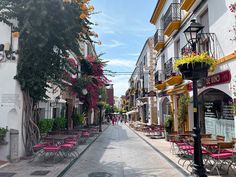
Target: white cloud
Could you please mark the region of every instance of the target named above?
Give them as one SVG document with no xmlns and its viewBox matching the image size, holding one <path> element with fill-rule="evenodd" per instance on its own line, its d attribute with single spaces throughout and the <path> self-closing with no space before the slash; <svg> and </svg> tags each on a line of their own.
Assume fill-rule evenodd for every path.
<svg viewBox="0 0 236 177">
<path fill-rule="evenodd" d="M 109 43 L 105 44 L 102 44 L 103 47 L 112 48 L 123 46 L 125 45 L 125 44 L 116 40 L 111 40 L 111 41 L 110 45 Z"/>
<path fill-rule="evenodd" d="M 110 59 L 106 61 L 110 61 L 106 64 L 110 67 L 115 66 L 117 66 L 131 68 L 133 69 L 135 67 L 136 61 L 134 60 L 120 59 Z"/>
<path fill-rule="evenodd" d="M 99 33 L 100 34 L 114 34 L 118 32 L 117 25 L 118 22 L 120 21 L 115 18 L 110 16 L 109 16 L 104 13 L 98 13 L 98 14 L 93 17 L 95 18 L 91 18 L 93 19 L 91 20 L 97 24 L 99 25 L 94 27 L 95 31 Z M 114 20 L 115 19 L 117 20 Z"/>
<path fill-rule="evenodd" d="M 113 81 L 112 82 L 114 89 L 114 96 L 118 96 L 119 97 L 125 94 L 125 93 L 129 86 L 128 79 L 129 81 L 130 77 L 129 75 L 119 75 L 121 76 L 117 76 L 113 78 L 109 78 Z"/>
</svg>

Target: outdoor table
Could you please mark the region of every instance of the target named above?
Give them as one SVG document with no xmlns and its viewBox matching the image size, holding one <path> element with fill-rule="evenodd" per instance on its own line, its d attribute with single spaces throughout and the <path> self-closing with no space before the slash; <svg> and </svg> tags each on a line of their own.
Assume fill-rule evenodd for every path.
<svg viewBox="0 0 236 177">
<path fill-rule="evenodd" d="M 203 141 L 201 143 L 203 147 L 205 147 L 208 151 L 213 152 L 217 151 L 218 147 L 218 143 L 223 142 L 225 141 L 220 141 L 215 139 L 207 138 L 205 139 L 200 140 Z"/>
<path fill-rule="evenodd" d="M 182 133 L 184 134 L 179 134 L 177 135 L 181 138 L 186 138 L 191 137 L 193 136 L 189 133 Z"/>
<path fill-rule="evenodd" d="M 58 142 L 63 143 L 66 141 L 64 140 L 74 135 L 49 135 L 51 136 L 47 136 L 46 139 L 51 139 L 52 143 L 52 144 L 56 144 Z"/>
</svg>

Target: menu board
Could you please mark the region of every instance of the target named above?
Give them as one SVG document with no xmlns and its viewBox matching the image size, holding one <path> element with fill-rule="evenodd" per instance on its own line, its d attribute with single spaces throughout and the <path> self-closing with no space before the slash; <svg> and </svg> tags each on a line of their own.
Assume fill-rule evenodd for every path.
<svg viewBox="0 0 236 177">
<path fill-rule="evenodd" d="M 204 103 L 204 107 L 205 117 L 209 118 L 224 119 L 230 120 L 234 120 L 233 109 L 233 108 L 232 104 L 222 103 L 224 102 L 219 101 L 215 101 L 213 102 L 206 102 Z"/>
<path fill-rule="evenodd" d="M 204 104 L 205 110 L 204 108 L 205 116 L 205 117 L 210 118 L 217 118 L 217 116 L 214 109 L 214 103 L 212 102 L 205 102 Z"/>
<path fill-rule="evenodd" d="M 233 106 L 231 105 L 223 105 L 223 119 L 232 120 L 234 119 L 233 110 Z"/>
</svg>

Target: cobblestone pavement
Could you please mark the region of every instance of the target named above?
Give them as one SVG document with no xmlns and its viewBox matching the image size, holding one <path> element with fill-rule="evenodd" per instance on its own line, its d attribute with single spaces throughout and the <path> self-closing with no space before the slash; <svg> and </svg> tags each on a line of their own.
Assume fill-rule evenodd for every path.
<svg viewBox="0 0 236 177">
<path fill-rule="evenodd" d="M 0 177 L 12 177 L 10 176 L 17 177 L 27 177 L 34 176 L 53 177 L 57 177 L 66 167 L 72 163 L 71 159 L 63 158 L 65 159 L 56 160 L 54 163 L 51 159 L 51 161 L 44 161 L 43 159 L 27 160 L 22 160 L 19 162 L 15 163 L 11 163 L 8 165 L 2 168 L 0 168 Z M 84 152 L 89 146 L 99 135 L 100 134 L 95 134 L 95 135 L 91 137 L 87 140 L 85 144 L 82 144 L 78 146 L 77 150 L 80 154 Z M 37 171 L 41 171 L 42 174 L 34 175 L 32 174 Z M 107 125 L 103 125 L 103 129 L 107 128 Z M 44 171 L 46 173 L 48 173 L 46 175 L 42 175 Z"/>
<path fill-rule="evenodd" d="M 158 153 L 149 145 L 140 139 L 141 138 L 125 125 L 116 125 L 114 126 L 109 126 L 107 130 L 96 140 L 78 160 L 67 172 L 64 176 L 67 177 L 168 177 L 181 177 L 186 176 L 182 173 Z"/>
</svg>

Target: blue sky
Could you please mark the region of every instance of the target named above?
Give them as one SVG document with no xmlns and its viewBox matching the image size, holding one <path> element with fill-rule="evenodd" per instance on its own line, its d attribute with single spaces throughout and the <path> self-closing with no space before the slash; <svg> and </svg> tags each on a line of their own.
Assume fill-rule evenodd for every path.
<svg viewBox="0 0 236 177">
<path fill-rule="evenodd" d="M 153 0 L 91 0 L 90 4 L 95 6 L 95 12 L 99 12 L 91 16 L 93 22 L 99 24 L 93 28 L 95 32 L 97 32 L 99 36 L 98 40 L 102 42 L 102 46 L 96 46 L 97 53 L 106 53 L 101 57 L 105 60 L 109 62 L 106 69 L 110 70 L 114 72 L 133 72 L 136 62 L 146 40 L 150 36 L 154 35 L 155 31 L 155 27 L 149 22 L 155 7 L 157 1 Z M 114 95 L 119 97 L 122 95 L 124 95 L 129 86 L 128 81 L 131 75 L 117 75 L 114 77 L 108 77 L 114 85 Z"/>
</svg>

